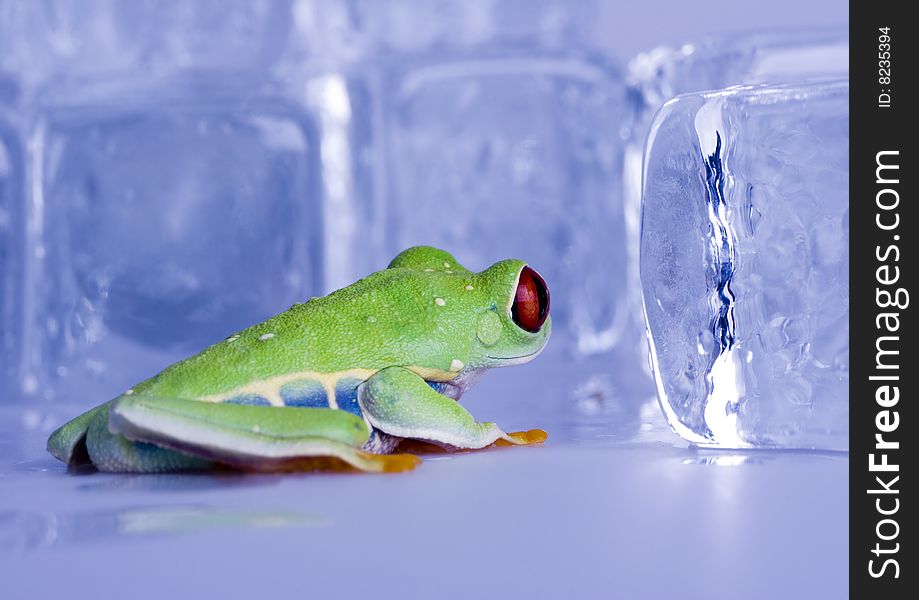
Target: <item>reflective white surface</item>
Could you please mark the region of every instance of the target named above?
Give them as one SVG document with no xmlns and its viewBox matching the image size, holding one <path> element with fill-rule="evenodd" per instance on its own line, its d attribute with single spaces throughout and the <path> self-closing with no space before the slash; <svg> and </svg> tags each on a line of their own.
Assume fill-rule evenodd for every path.
<svg viewBox="0 0 919 600">
<path fill-rule="evenodd" d="M 66 416 L 67 408 L 4 410 L 0 422 L 0 573 L 6 598 L 91 597 L 155 598 L 174 597 L 360 597 L 372 594 L 410 598 L 430 594 L 440 598 L 493 597 L 499 594 L 537 598 L 841 598 L 847 593 L 848 455 L 780 452 L 729 453 L 689 449 L 663 425 L 657 410 L 642 410 L 637 416 L 618 411 L 617 402 L 596 380 L 581 385 L 588 393 L 582 398 L 564 397 L 567 376 L 580 377 L 581 366 L 552 361 L 489 374 L 464 403 L 480 418 L 494 418 L 509 428 L 544 426 L 552 436 L 543 447 L 505 448 L 467 454 L 430 456 L 415 472 L 386 476 L 348 474 L 143 476 L 69 473 L 43 450 L 47 430 Z"/>
</svg>

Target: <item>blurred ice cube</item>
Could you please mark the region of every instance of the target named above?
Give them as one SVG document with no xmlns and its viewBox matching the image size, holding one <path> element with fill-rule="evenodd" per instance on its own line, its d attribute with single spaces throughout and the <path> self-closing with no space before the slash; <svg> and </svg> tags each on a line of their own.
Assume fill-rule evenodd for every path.
<svg viewBox="0 0 919 600">
<path fill-rule="evenodd" d="M 639 343 L 639 330 L 621 299 L 627 295 L 627 255 L 621 191 L 622 155 L 620 133 L 625 117 L 623 82 L 615 69 L 580 59 L 524 57 L 497 57 L 484 59 L 436 62 L 399 72 L 388 95 L 387 164 L 391 196 L 387 206 L 390 255 L 409 245 L 427 243 L 451 249 L 472 268 L 481 269 L 498 259 L 516 257 L 527 261 L 543 274 L 553 291 L 553 313 L 561 344 L 567 330 L 572 348 L 582 352 L 607 351 Z"/>
<path fill-rule="evenodd" d="M 168 7 L 159 2 L 107 0 L 84 2 L 57 0 L 45 2 L 0 1 L 0 36 L 3 52 L 0 56 L 0 69 L 18 73 L 26 88 L 37 88 L 48 82 L 76 81 L 88 77 L 112 77 L 125 74 L 164 75 L 184 69 L 265 69 L 273 66 L 286 47 L 291 24 L 291 0 L 202 0 L 169 3 Z"/>
<path fill-rule="evenodd" d="M 553 290 L 556 346 L 575 356 L 611 351 L 608 367 L 639 374 L 640 311 L 626 303 L 630 278 L 622 199 L 622 147 L 629 121 L 623 78 L 616 65 L 591 53 L 585 32 L 596 32 L 596 1 L 582 2 L 574 11 L 565 0 L 330 1 L 190 1 L 165 12 L 158 3 L 109 1 L 20 3 L 0 0 L 0 72 L 13 74 L 12 125 L 0 133 L 4 155 L 12 156 L 0 182 L 11 208 L 12 233 L 0 232 L 0 247 L 22 265 L 3 269 L 1 308 L 6 312 L 5 340 L 14 340 L 3 367 L 14 372 L 19 391 L 91 404 L 244 325 L 252 324 L 311 294 L 325 294 L 381 267 L 408 244 L 442 245 L 474 269 L 514 255 L 528 261 L 546 276 Z M 625 397 L 633 384 L 642 398 L 651 390 L 649 378 L 626 377 Z"/>
<path fill-rule="evenodd" d="M 298 107 L 257 92 L 258 82 L 177 79 L 149 88 L 133 84 L 128 91 L 84 89 L 48 98 L 32 141 L 34 190 L 29 207 L 28 271 L 30 300 L 25 306 L 29 335 L 25 338 L 26 382 L 41 381 L 39 393 L 50 397 L 56 391 L 91 396 L 100 381 L 110 393 L 115 382 L 124 386 L 196 350 L 319 291 L 322 218 L 317 193 L 316 125 Z M 240 84 L 252 90 L 247 96 L 237 93 Z"/>
<path fill-rule="evenodd" d="M 848 73 L 848 34 L 844 31 L 796 31 L 798 32 L 763 33 L 710 37 L 694 43 L 687 43 L 679 48 L 659 47 L 639 54 L 630 61 L 628 76 L 642 114 L 653 113 L 665 102 L 676 95 L 692 92 L 718 89 L 731 86 L 846 77 Z"/>
<path fill-rule="evenodd" d="M 646 152 L 641 237 L 641 281 L 660 401 L 671 426 L 683 437 L 698 444 L 737 447 L 749 445 L 838 449 L 848 448 L 848 80 L 816 84 L 736 88 L 718 92 L 684 95 L 667 103 L 654 120 Z"/>
<path fill-rule="evenodd" d="M 23 178 L 23 155 L 15 125 L 10 118 L 2 98 L 0 98 L 0 390 L 9 389 L 16 375 L 16 356 L 22 336 L 21 300 L 19 296 L 23 282 L 21 243 L 23 233 L 21 197 Z M 0 89 L 5 84 L 0 76 Z"/>
<path fill-rule="evenodd" d="M 433 2 L 426 0 L 390 0 L 383 2 L 372 0 L 300 0 L 293 5 L 293 18 L 298 35 L 294 43 L 308 55 L 338 62 L 350 62 L 383 57 L 401 59 L 408 56 L 450 52 L 465 54 L 480 52 L 484 48 L 506 47 L 564 50 L 583 47 L 587 32 L 597 31 L 598 0 L 581 0 L 574 9 L 568 0 L 440 0 Z"/>
</svg>

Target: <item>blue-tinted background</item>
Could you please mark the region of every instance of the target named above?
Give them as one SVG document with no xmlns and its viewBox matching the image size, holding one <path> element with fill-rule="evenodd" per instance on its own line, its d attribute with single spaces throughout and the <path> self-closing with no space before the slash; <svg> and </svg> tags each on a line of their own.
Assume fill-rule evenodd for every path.
<svg viewBox="0 0 919 600">
<path fill-rule="evenodd" d="M 542 597 L 839 597 L 846 587 L 846 456 L 833 454 L 707 454 L 686 447 L 662 422 L 648 371 L 637 283 L 637 176 L 648 121 L 660 103 L 677 93 L 839 72 L 840 55 L 818 51 L 804 61 L 764 60 L 806 47 L 837 48 L 847 22 L 845 2 L 768 3 L 598 2 L 0 2 L 0 470 L 0 566 L 16 598 L 106 590 L 112 595 L 324 596 L 517 593 Z M 473 270 L 514 255 L 540 269 L 553 291 L 554 339 L 537 363 L 488 375 L 464 402 L 477 417 L 515 429 L 542 425 L 553 435 L 544 448 L 429 459 L 418 472 L 398 477 L 154 477 L 70 476 L 42 450 L 52 427 L 186 355 L 312 295 L 324 294 L 384 265 L 400 249 L 419 242 L 443 246 Z"/>
</svg>

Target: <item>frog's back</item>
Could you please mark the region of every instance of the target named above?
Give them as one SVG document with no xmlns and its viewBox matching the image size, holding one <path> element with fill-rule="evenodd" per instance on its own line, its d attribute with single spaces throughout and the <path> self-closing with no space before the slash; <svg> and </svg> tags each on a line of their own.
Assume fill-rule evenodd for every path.
<svg viewBox="0 0 919 600">
<path fill-rule="evenodd" d="M 424 291 L 412 287 L 411 273 L 396 268 L 376 273 L 328 296 L 300 304 L 264 322 L 237 333 L 197 354 L 168 368 L 158 375 L 138 385 L 135 390 L 172 397 L 194 398 L 206 401 L 261 405 L 337 408 L 359 415 L 356 387 L 383 367 L 404 363 L 411 350 L 393 342 L 405 328 L 424 326 L 429 320 L 410 317 L 426 310 L 424 306 L 406 308 L 405 304 L 427 296 Z M 444 381 L 456 375 L 424 363 L 420 356 L 412 365 L 435 381 Z M 397 315 L 408 315 L 409 322 Z"/>
</svg>

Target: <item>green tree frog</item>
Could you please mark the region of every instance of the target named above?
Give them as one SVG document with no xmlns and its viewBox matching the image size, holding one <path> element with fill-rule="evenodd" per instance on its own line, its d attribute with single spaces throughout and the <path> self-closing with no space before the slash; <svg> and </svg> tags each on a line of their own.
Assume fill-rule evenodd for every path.
<svg viewBox="0 0 919 600">
<path fill-rule="evenodd" d="M 419 440 L 452 449 L 477 449 L 492 445 L 541 443 L 547 435 L 539 429 L 507 434 L 496 423 L 476 421 L 457 401 L 486 369 L 529 362 L 542 351 L 550 335 L 549 292 L 543 279 L 521 260 L 503 260 L 476 274 L 464 268 L 448 252 L 430 247 L 413 247 L 399 254 L 388 267 L 327 296 L 310 300 L 231 336 L 193 356 L 176 363 L 111 400 L 73 419 L 52 434 L 47 444 L 49 452 L 67 464 L 93 463 L 98 470 L 117 472 L 159 472 L 206 469 L 221 465 L 247 470 L 280 471 L 342 466 L 365 471 L 403 471 L 421 462 L 414 454 L 394 453 L 401 440 Z"/>
</svg>

